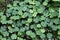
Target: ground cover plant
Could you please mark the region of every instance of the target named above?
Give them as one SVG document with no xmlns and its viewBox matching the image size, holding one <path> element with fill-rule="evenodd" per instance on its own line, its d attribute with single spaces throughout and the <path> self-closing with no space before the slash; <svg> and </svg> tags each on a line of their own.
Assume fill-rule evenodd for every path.
<svg viewBox="0 0 60 40">
<path fill-rule="evenodd" d="M 4 0 L 0 1 L 0 40 L 60 40 L 60 0 L 9 0 L 11 1 L 7 0 Z"/>
</svg>

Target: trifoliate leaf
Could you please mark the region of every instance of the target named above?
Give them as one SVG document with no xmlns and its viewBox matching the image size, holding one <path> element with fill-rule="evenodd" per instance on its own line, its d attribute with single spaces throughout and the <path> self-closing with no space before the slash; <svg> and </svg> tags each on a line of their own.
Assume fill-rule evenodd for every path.
<svg viewBox="0 0 60 40">
<path fill-rule="evenodd" d="M 31 38 L 35 38 L 36 37 L 35 33 L 31 32 L 33 33 L 30 34 Z"/>
<path fill-rule="evenodd" d="M 2 38 L 1 40 L 6 40 L 6 38 Z"/>
<path fill-rule="evenodd" d="M 4 37 L 9 36 L 9 33 L 8 32 L 4 32 L 2 33 Z"/>
<path fill-rule="evenodd" d="M 32 13 L 33 13 L 33 10 L 30 9 L 29 12 Z"/>
<path fill-rule="evenodd" d="M 30 23 L 32 22 L 32 18 L 28 18 L 27 22 Z"/>
<path fill-rule="evenodd" d="M 34 12 L 33 15 L 33 17 L 36 17 L 37 16 L 37 12 Z"/>
<path fill-rule="evenodd" d="M 58 32 L 58 35 L 60 35 L 60 29 Z"/>
<path fill-rule="evenodd" d="M 37 24 L 37 28 L 40 28 L 41 26 L 41 24 Z"/>
<path fill-rule="evenodd" d="M 14 22 L 12 20 L 8 20 L 7 22 L 8 24 L 12 24 Z"/>
<path fill-rule="evenodd" d="M 59 10 L 59 16 L 58 16 L 60 19 L 60 7 Z"/>
<path fill-rule="evenodd" d="M 53 35 L 50 33 L 48 33 L 47 36 L 47 38 L 52 38 Z"/>
<path fill-rule="evenodd" d="M 40 36 L 42 39 L 45 38 L 45 34 L 40 34 Z"/>
<path fill-rule="evenodd" d="M 38 10 L 38 13 L 42 13 L 44 11 L 45 7 L 44 6 L 40 6 L 42 7 L 38 8 L 37 12 Z"/>
<path fill-rule="evenodd" d="M 11 37 L 11 39 L 16 39 L 17 37 L 17 35 L 16 34 L 12 34 Z"/>
<path fill-rule="evenodd" d="M 20 18 L 19 16 L 14 16 L 10 17 L 10 19 L 16 20 Z"/>
<path fill-rule="evenodd" d="M 51 0 L 54 1 L 58 1 L 59 3 L 60 0 Z"/>
<path fill-rule="evenodd" d="M 18 37 L 18 40 L 25 40 L 22 38 Z"/>
<path fill-rule="evenodd" d="M 46 30 L 45 29 L 41 29 L 39 30 L 43 33 L 45 33 Z"/>
<path fill-rule="evenodd" d="M 32 32 L 31 31 L 27 31 L 26 33 L 27 35 L 31 35 Z"/>
<path fill-rule="evenodd" d="M 60 25 L 58 25 L 57 28 L 60 29 Z"/>
<path fill-rule="evenodd" d="M 42 27 L 46 27 L 47 26 L 47 22 L 41 22 Z"/>
</svg>

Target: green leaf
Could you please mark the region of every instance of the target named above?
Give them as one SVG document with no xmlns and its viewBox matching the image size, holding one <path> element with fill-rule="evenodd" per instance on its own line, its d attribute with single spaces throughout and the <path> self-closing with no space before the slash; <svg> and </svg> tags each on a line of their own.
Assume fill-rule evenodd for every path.
<svg viewBox="0 0 60 40">
<path fill-rule="evenodd" d="M 30 31 L 26 31 L 27 36 L 28 35 L 31 35 L 32 32 Z"/>
<path fill-rule="evenodd" d="M 60 29 L 58 32 L 58 35 L 60 35 Z"/>
<path fill-rule="evenodd" d="M 14 32 L 16 32 L 20 30 L 18 29 L 20 28 L 16 27 L 14 28 Z"/>
<path fill-rule="evenodd" d="M 17 39 L 17 35 L 16 34 L 12 34 L 11 37 L 11 39 Z"/>
<path fill-rule="evenodd" d="M 7 7 L 11 8 L 13 6 L 10 4 L 8 4 Z"/>
<path fill-rule="evenodd" d="M 43 12 L 45 9 L 45 7 L 43 6 L 39 6 L 41 7 L 37 9 L 38 13 L 43 13 Z"/>
<path fill-rule="evenodd" d="M 25 31 L 25 28 L 19 28 L 21 29 L 18 31 L 23 32 Z"/>
<path fill-rule="evenodd" d="M 22 11 L 18 11 L 17 15 L 18 14 L 19 15 L 23 15 L 23 12 Z"/>
<path fill-rule="evenodd" d="M 47 36 L 47 38 L 52 38 L 53 35 L 50 33 L 48 33 Z"/>
<path fill-rule="evenodd" d="M 46 27 L 47 26 L 47 22 L 41 22 L 42 27 Z"/>
<path fill-rule="evenodd" d="M 18 37 L 18 40 L 25 40 L 22 38 Z"/>
<path fill-rule="evenodd" d="M 58 13 L 57 12 L 53 12 L 51 13 L 50 14 L 50 18 L 52 18 L 58 16 Z"/>
<path fill-rule="evenodd" d="M 31 38 L 35 38 L 36 37 L 35 33 L 34 33 L 31 31 L 27 31 L 26 34 L 27 35 L 31 37 Z"/>
<path fill-rule="evenodd" d="M 2 33 L 4 37 L 9 36 L 9 33 L 7 31 Z"/>
<path fill-rule="evenodd" d="M 2 36 L 0 34 L 0 39 L 2 39 Z"/>
<path fill-rule="evenodd" d="M 39 1 L 35 1 L 35 5 L 38 6 L 40 5 L 40 2 Z"/>
<path fill-rule="evenodd" d="M 1 20 L 2 25 L 3 24 L 6 24 L 8 22 L 5 20 Z"/>
<path fill-rule="evenodd" d="M 58 11 L 57 13 L 56 10 L 52 7 L 49 8 L 50 14 L 49 12 L 50 18 L 51 18 L 55 17 L 59 15 Z"/>
<path fill-rule="evenodd" d="M 40 17 L 38 16 L 36 17 L 32 20 L 36 23 L 38 23 L 40 21 Z"/>
<path fill-rule="evenodd" d="M 22 16 L 22 18 L 26 18 L 27 17 L 29 13 L 25 12 Z"/>
<path fill-rule="evenodd" d="M 51 21 L 56 24 L 59 24 L 60 20 L 55 18 L 56 19 L 52 19 Z"/>
<path fill-rule="evenodd" d="M 28 18 L 27 21 L 29 23 L 33 22 L 32 21 L 32 18 Z"/>
<path fill-rule="evenodd" d="M 35 38 L 36 36 L 36 34 L 32 32 L 31 35 L 30 33 L 31 38 Z"/>
<path fill-rule="evenodd" d="M 25 4 L 22 8 L 23 11 L 26 11 L 27 10 L 27 6 Z"/>
<path fill-rule="evenodd" d="M 6 38 L 2 38 L 1 40 L 6 40 Z"/>
<path fill-rule="evenodd" d="M 34 12 L 32 16 L 35 17 L 37 16 L 37 12 Z"/>
<path fill-rule="evenodd" d="M 40 36 L 42 39 L 45 38 L 45 34 L 40 34 Z"/>
<path fill-rule="evenodd" d="M 10 19 L 15 20 L 19 19 L 21 17 L 17 16 L 11 16 Z"/>
<path fill-rule="evenodd" d="M 41 29 L 39 30 L 43 33 L 45 33 L 46 30 L 45 29 Z"/>
<path fill-rule="evenodd" d="M 12 20 L 8 20 L 7 22 L 8 24 L 12 24 L 14 22 Z"/>
<path fill-rule="evenodd" d="M 57 36 L 58 39 L 60 39 L 60 36 Z"/>
<path fill-rule="evenodd" d="M 9 26 L 8 25 L 9 32 L 12 33 L 14 32 L 13 28 L 12 28 Z"/>
<path fill-rule="evenodd" d="M 13 6 L 18 6 L 16 5 L 20 2 L 18 1 L 14 1 L 13 4 Z"/>
<path fill-rule="evenodd" d="M 53 31 L 56 31 L 57 30 L 57 26 L 51 26 Z"/>
<path fill-rule="evenodd" d="M 60 7 L 59 9 L 59 13 L 58 17 L 60 18 Z"/>
<path fill-rule="evenodd" d="M 25 2 L 31 4 L 35 4 L 34 1 L 31 0 L 27 1 L 29 0 L 25 0 Z"/>
<path fill-rule="evenodd" d="M 47 6 L 45 5 L 49 4 L 47 2 L 43 2 L 43 5 Z"/>
<path fill-rule="evenodd" d="M 0 16 L 4 15 L 3 14 L 3 12 L 0 12 Z"/>
<path fill-rule="evenodd" d="M 60 2 L 60 0 L 53 0 L 51 1 L 56 1 Z"/>
<path fill-rule="evenodd" d="M 43 16 L 42 15 L 40 19 L 43 20 L 45 20 L 47 18 Z"/>
<path fill-rule="evenodd" d="M 60 25 L 58 25 L 57 28 L 60 29 Z"/>
<path fill-rule="evenodd" d="M 29 0 L 25 0 L 25 2 L 31 2 L 32 0 L 27 1 Z"/>
<path fill-rule="evenodd" d="M 36 34 L 39 35 L 41 34 L 41 31 L 40 30 L 36 30 Z"/>
<path fill-rule="evenodd" d="M 1 18 L 1 20 L 6 20 L 6 16 L 4 15 L 2 15 Z"/>
<path fill-rule="evenodd" d="M 33 13 L 33 10 L 30 9 L 29 12 L 32 13 Z"/>
<path fill-rule="evenodd" d="M 41 28 L 41 24 L 37 24 L 37 28 Z"/>
<path fill-rule="evenodd" d="M 18 36 L 21 36 L 22 34 L 19 30 L 18 32 Z"/>
</svg>

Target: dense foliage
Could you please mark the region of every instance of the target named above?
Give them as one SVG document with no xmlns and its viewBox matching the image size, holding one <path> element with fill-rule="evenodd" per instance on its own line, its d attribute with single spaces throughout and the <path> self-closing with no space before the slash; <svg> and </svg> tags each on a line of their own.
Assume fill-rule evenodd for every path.
<svg viewBox="0 0 60 40">
<path fill-rule="evenodd" d="M 7 5 L 7 9 L 4 11 L 0 11 L 0 40 L 52 40 L 50 39 L 60 40 L 60 0 L 20 0 L 22 1 L 18 0 L 20 1 L 15 0 L 15 1 L 12 2 L 14 3 L 8 3 Z"/>
</svg>

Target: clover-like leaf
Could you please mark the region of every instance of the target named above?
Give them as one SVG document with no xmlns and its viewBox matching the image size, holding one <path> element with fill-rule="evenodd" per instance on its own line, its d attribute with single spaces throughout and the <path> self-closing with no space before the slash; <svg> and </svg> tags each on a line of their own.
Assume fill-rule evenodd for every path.
<svg viewBox="0 0 60 40">
<path fill-rule="evenodd" d="M 2 33 L 4 37 L 9 36 L 9 33 L 7 31 Z"/>
<path fill-rule="evenodd" d="M 6 16 L 4 15 L 2 15 L 1 18 L 1 20 L 6 20 Z"/>
<path fill-rule="evenodd" d="M 2 39 L 2 36 L 0 34 L 0 39 Z"/>
<path fill-rule="evenodd" d="M 41 22 L 42 27 L 46 27 L 47 26 L 47 22 Z"/>
<path fill-rule="evenodd" d="M 11 37 L 11 39 L 16 39 L 17 37 L 17 35 L 16 34 L 12 34 Z"/>
<path fill-rule="evenodd" d="M 8 22 L 5 20 L 1 20 L 2 25 L 3 24 L 6 24 Z"/>
<path fill-rule="evenodd" d="M 41 24 L 37 24 L 37 28 L 40 28 L 41 26 Z"/>
<path fill-rule="evenodd" d="M 27 35 L 31 35 L 32 32 L 31 31 L 27 31 L 26 33 Z"/>
<path fill-rule="evenodd" d="M 47 36 L 47 38 L 52 38 L 53 35 L 50 33 L 48 33 Z"/>
<path fill-rule="evenodd" d="M 36 17 L 37 16 L 37 12 L 34 12 L 33 15 L 33 17 Z"/>
<path fill-rule="evenodd" d="M 43 16 L 42 15 L 40 19 L 43 20 L 45 20 L 47 18 Z"/>
<path fill-rule="evenodd" d="M 30 34 L 31 38 L 35 38 L 36 37 L 35 33 L 31 32 L 33 33 Z"/>
<path fill-rule="evenodd" d="M 40 30 L 36 30 L 36 34 L 39 35 L 42 33 Z"/>
<path fill-rule="evenodd" d="M 46 30 L 45 29 L 41 29 L 39 30 L 43 33 L 45 33 Z"/>
<path fill-rule="evenodd" d="M 57 28 L 60 29 L 60 25 L 58 25 Z"/>
<path fill-rule="evenodd" d="M 13 6 L 18 6 L 16 5 L 20 2 L 18 1 L 14 1 L 13 4 Z"/>
<path fill-rule="evenodd" d="M 6 40 L 6 38 L 2 38 L 1 40 Z"/>
<path fill-rule="evenodd" d="M 42 13 L 45 9 L 45 7 L 44 6 L 40 6 L 40 9 L 39 7 L 37 11 L 39 12 L 37 13 Z"/>
<path fill-rule="evenodd" d="M 59 16 L 58 16 L 60 19 L 60 7 L 59 10 Z"/>
<path fill-rule="evenodd" d="M 39 1 L 35 1 L 35 5 L 38 6 L 40 5 L 40 2 Z"/>
<path fill-rule="evenodd" d="M 60 35 L 60 29 L 58 32 L 58 35 Z"/>
<path fill-rule="evenodd" d="M 40 36 L 42 39 L 46 37 L 45 34 L 41 34 Z"/>
<path fill-rule="evenodd" d="M 36 17 L 32 20 L 36 23 L 38 23 L 40 21 L 40 17 L 38 16 Z"/>
<path fill-rule="evenodd" d="M 51 0 L 54 1 L 60 2 L 60 0 Z"/>
<path fill-rule="evenodd" d="M 28 18 L 27 22 L 30 23 L 32 22 L 32 18 Z"/>
<path fill-rule="evenodd" d="M 18 40 L 25 40 L 22 38 L 18 37 Z"/>
<path fill-rule="evenodd" d="M 52 19 L 51 21 L 56 24 L 59 24 L 60 20 L 58 19 Z"/>
<path fill-rule="evenodd" d="M 12 24 L 14 22 L 12 20 L 8 20 L 7 22 L 8 24 Z"/>
<path fill-rule="evenodd" d="M 33 10 L 30 9 L 29 12 L 32 13 L 33 13 Z"/>
<path fill-rule="evenodd" d="M 19 16 L 14 16 L 10 17 L 10 19 L 16 20 L 20 18 Z"/>
</svg>

